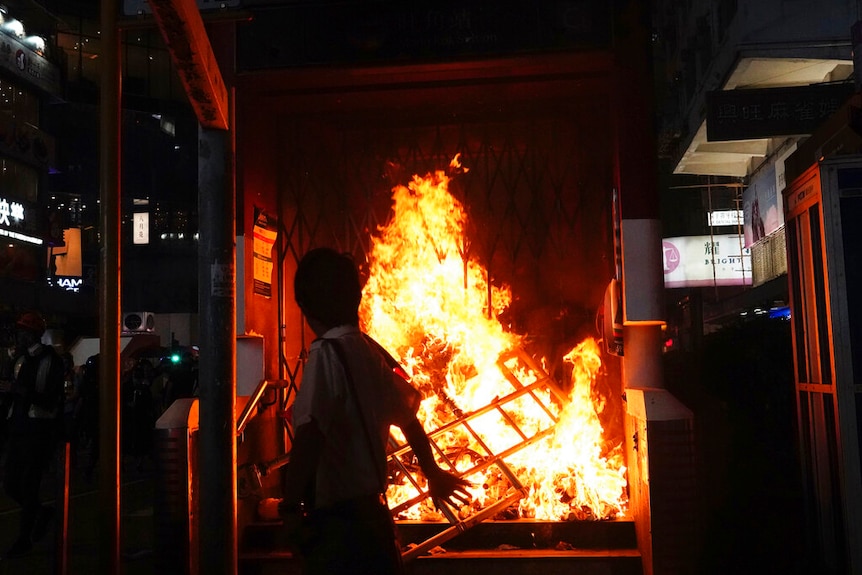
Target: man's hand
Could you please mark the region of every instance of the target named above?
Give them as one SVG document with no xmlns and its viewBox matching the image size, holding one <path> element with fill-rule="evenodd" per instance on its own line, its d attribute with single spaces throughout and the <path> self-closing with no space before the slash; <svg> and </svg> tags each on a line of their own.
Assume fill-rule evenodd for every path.
<svg viewBox="0 0 862 575">
<path fill-rule="evenodd" d="M 466 489 L 472 485 L 467 481 L 441 468 L 434 459 L 429 441 L 421 424 L 415 416 L 399 426 L 413 450 L 422 471 L 428 481 L 430 494 L 437 509 L 441 510 L 441 501 L 456 509 L 471 502 L 472 498 Z"/>
<path fill-rule="evenodd" d="M 441 502 L 444 502 L 456 509 L 471 502 L 472 497 L 466 489 L 472 486 L 471 483 L 457 476 L 438 467 L 435 467 L 424 472 L 429 485 L 429 493 L 437 508 L 441 509 Z"/>
</svg>

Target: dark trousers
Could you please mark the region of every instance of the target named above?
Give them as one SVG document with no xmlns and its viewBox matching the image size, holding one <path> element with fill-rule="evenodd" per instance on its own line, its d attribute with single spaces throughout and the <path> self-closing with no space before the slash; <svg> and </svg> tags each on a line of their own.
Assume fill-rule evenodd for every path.
<svg viewBox="0 0 862 575">
<path fill-rule="evenodd" d="M 358 574 L 397 575 L 403 573 L 400 548 L 397 541 L 394 522 L 388 509 L 378 495 L 349 500 L 329 508 L 313 510 L 309 519 L 313 536 L 304 550 L 304 572 L 308 575 L 354 575 Z"/>
<path fill-rule="evenodd" d="M 29 541 L 42 507 L 40 500 L 40 491 L 42 479 L 55 452 L 57 436 L 53 422 L 46 422 L 46 426 L 30 425 L 28 433 L 14 432 L 7 438 L 7 457 L 4 470 L 4 489 L 10 497 L 21 506 L 18 541 Z"/>
</svg>

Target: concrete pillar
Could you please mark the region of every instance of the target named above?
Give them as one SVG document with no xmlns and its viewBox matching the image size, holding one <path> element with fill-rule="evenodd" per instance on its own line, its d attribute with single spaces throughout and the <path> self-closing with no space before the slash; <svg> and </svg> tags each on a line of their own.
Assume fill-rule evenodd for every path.
<svg viewBox="0 0 862 575">
<path fill-rule="evenodd" d="M 655 137 L 650 30 L 650 3 L 639 0 L 625 0 L 618 4 L 615 24 L 616 182 L 619 193 L 622 243 L 623 343 L 622 374 L 627 415 L 625 420 L 631 508 L 635 522 L 639 549 L 642 555 L 645 575 L 692 573 L 698 549 L 693 414 L 665 389 L 662 362 L 664 295 L 656 145 Z"/>
</svg>

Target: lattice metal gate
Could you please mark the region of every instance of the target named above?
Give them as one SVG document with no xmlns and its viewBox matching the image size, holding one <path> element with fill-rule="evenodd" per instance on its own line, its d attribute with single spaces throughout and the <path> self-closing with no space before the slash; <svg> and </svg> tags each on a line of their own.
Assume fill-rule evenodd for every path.
<svg viewBox="0 0 862 575">
<path fill-rule="evenodd" d="M 552 358 L 594 329 L 595 313 L 614 268 L 612 228 L 613 134 L 610 119 L 612 102 L 607 94 L 581 93 L 569 85 L 558 93 L 546 86 L 541 93 L 519 92 L 517 100 L 494 106 L 437 105 L 434 91 L 407 87 L 403 102 L 389 95 L 376 106 L 347 111 L 309 111 L 307 104 L 293 113 L 290 96 L 280 104 L 284 111 L 272 116 L 278 156 L 274 185 L 278 195 L 280 274 L 290 279 L 298 259 L 310 248 L 324 244 L 353 254 L 358 263 L 367 261 L 374 233 L 390 216 L 392 188 L 407 184 L 414 174 L 423 175 L 446 167 L 457 153 L 468 171 L 452 180 L 449 190 L 464 205 L 469 221 L 460 253 L 483 264 L 489 281 L 510 284 L 514 298 L 508 317 L 502 318 L 514 332 L 526 333 L 530 352 Z M 548 415 L 547 427 L 533 433 L 522 433 L 520 443 L 501 453 L 487 448 L 482 464 L 498 466 L 512 485 L 509 494 L 471 519 L 450 518 L 450 527 L 409 554 L 416 554 L 451 537 L 521 498 L 522 487 L 503 459 L 549 434 L 555 424 L 553 405 L 545 405 L 534 393 L 536 386 L 556 388 L 553 377 L 560 366 L 550 365 L 549 373 L 527 386 L 509 374 L 513 398 L 526 397 L 540 402 Z M 299 325 L 282 323 L 289 331 L 280 359 L 289 384 L 288 402 L 299 381 L 306 340 Z M 471 413 L 449 424 L 470 431 Z M 485 408 L 505 416 L 505 397 Z"/>
<path fill-rule="evenodd" d="M 358 262 L 365 262 L 371 248 L 371 237 L 391 212 L 391 188 L 408 182 L 414 173 L 421 175 L 446 167 L 457 152 L 468 172 L 451 181 L 450 190 L 464 205 L 470 220 L 462 253 L 483 263 L 490 279 L 511 284 L 515 298 L 508 321 L 514 331 L 529 332 L 534 343 L 552 346 L 592 323 L 614 264 L 611 224 L 612 170 L 611 135 L 608 126 L 609 102 L 575 98 L 549 105 L 540 103 L 518 113 L 455 123 L 422 123 L 422 116 L 403 126 L 379 111 L 349 117 L 324 115 L 312 118 L 285 116 L 277 120 L 282 162 L 277 175 L 282 229 L 282 274 L 289 279 L 299 257 L 312 246 L 327 245 L 352 253 Z M 288 349 L 284 356 L 299 358 L 298 349 Z M 298 363 L 291 364 L 286 372 L 298 374 Z"/>
</svg>

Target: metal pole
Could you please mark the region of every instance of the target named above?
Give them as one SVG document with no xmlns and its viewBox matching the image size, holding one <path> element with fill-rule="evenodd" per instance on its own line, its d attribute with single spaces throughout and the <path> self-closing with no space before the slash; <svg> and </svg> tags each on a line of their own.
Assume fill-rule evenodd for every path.
<svg viewBox="0 0 862 575">
<path fill-rule="evenodd" d="M 120 231 L 121 163 L 121 77 L 120 46 L 117 22 L 117 3 L 106 0 L 101 1 L 101 27 L 102 59 L 100 95 L 100 234 L 99 316 L 100 320 L 99 447 L 100 535 L 99 556 L 102 574 L 119 574 L 120 552 L 120 474 L 119 441 L 120 429 L 119 410 L 120 351 L 119 343 L 121 267 Z"/>
<path fill-rule="evenodd" d="M 54 563 L 54 575 L 66 575 L 68 571 L 68 541 L 69 513 L 70 480 L 71 470 L 71 442 L 66 438 L 61 448 L 58 460 L 57 476 L 63 480 L 58 481 L 57 495 L 55 536 L 54 547 L 55 552 Z"/>
<path fill-rule="evenodd" d="M 200 573 L 235 575 L 237 571 L 236 507 L 235 338 L 236 312 L 235 303 L 235 193 L 232 177 L 232 132 L 200 127 L 198 164 L 199 174 L 199 210 L 200 224 L 199 265 L 200 367 L 199 373 L 200 417 L 199 448 L 200 497 L 199 504 L 200 528 Z"/>
</svg>

